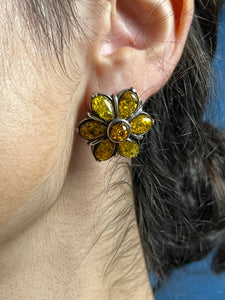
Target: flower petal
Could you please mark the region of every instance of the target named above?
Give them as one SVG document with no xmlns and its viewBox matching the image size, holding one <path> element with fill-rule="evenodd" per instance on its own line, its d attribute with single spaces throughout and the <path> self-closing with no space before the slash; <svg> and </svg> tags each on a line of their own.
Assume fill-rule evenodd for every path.
<svg viewBox="0 0 225 300">
<path fill-rule="evenodd" d="M 151 129 L 152 125 L 153 122 L 151 117 L 149 115 L 145 114 L 141 114 L 136 117 L 130 122 L 131 129 L 131 133 L 133 134 L 140 135 L 146 133 Z"/>
<path fill-rule="evenodd" d="M 115 116 L 114 108 L 112 102 L 110 98 L 105 95 L 101 94 L 97 94 L 96 96 L 92 98 L 91 103 L 91 110 L 94 115 L 102 119 L 107 122 L 109 122 L 113 120 Z"/>
<path fill-rule="evenodd" d="M 100 161 L 104 161 L 107 160 L 113 156 L 115 152 L 116 148 L 116 144 L 111 141 L 110 139 L 106 138 L 99 143 L 93 147 L 93 152 L 96 159 Z"/>
<path fill-rule="evenodd" d="M 119 118 L 124 119 L 128 119 L 136 110 L 138 106 L 139 102 L 139 100 L 137 94 L 129 90 L 127 91 L 126 91 L 120 96 L 118 100 L 118 104 Z"/>
<path fill-rule="evenodd" d="M 81 136 L 82 137 L 87 140 L 92 141 L 102 137 L 107 133 L 107 126 L 97 121 L 91 119 L 87 119 L 80 123 L 79 128 L 79 133 Z"/>
<path fill-rule="evenodd" d="M 119 144 L 119 151 L 120 155 L 124 156 L 125 157 L 133 158 L 137 156 L 139 152 L 139 146 L 138 142 L 131 140 L 126 140 L 126 141 Z"/>
</svg>

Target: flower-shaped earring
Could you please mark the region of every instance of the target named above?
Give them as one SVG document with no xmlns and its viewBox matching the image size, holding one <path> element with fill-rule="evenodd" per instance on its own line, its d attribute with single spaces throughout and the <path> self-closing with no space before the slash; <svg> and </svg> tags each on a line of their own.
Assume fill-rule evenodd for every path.
<svg viewBox="0 0 225 300">
<path fill-rule="evenodd" d="M 80 136 L 87 140 L 92 147 L 92 151 L 96 160 L 103 161 L 107 160 L 117 153 L 125 157 L 133 158 L 137 156 L 139 152 L 139 141 L 143 139 L 143 135 L 149 131 L 154 122 L 150 115 L 142 110 L 142 102 L 134 88 L 130 88 L 122 91 L 117 95 L 110 96 L 105 94 L 94 94 L 91 99 L 90 106 L 90 111 L 88 114 L 88 118 L 83 120 L 78 127 L 78 132 Z"/>
</svg>

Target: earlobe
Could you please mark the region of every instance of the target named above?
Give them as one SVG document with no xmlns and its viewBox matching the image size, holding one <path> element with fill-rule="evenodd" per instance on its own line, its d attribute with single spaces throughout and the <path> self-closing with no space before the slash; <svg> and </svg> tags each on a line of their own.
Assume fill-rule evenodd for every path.
<svg viewBox="0 0 225 300">
<path fill-rule="evenodd" d="M 107 27 L 101 36 L 101 40 L 92 46 L 91 51 L 89 64 L 91 65 L 87 93 L 87 99 L 94 92 L 100 92 L 110 94 L 118 93 L 122 89 L 134 86 L 142 97 L 144 99 L 158 91 L 167 81 L 177 64 L 180 58 L 186 39 L 192 18 L 193 10 L 193 0 L 112 0 L 107 10 L 105 10 L 104 21 L 107 17 Z M 101 19 L 95 20 L 101 23 Z"/>
</svg>

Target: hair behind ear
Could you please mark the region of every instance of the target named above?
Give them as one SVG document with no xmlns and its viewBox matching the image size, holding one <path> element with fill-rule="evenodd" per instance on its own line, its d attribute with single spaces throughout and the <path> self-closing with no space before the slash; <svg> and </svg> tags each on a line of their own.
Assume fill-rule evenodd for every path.
<svg viewBox="0 0 225 300">
<path fill-rule="evenodd" d="M 195 8 L 196 14 L 200 20 L 200 27 L 202 32 L 202 36 L 204 37 L 205 44 L 207 48 L 209 54 L 213 57 L 216 50 L 218 34 L 217 36 L 218 18 L 218 16 L 222 6 L 225 1 L 223 0 L 214 0 L 208 1 L 207 5 L 205 5 L 206 0 L 198 0 L 200 1 L 195 1 Z"/>
<path fill-rule="evenodd" d="M 225 142 L 224 135 L 210 125 L 203 122 L 203 115 L 206 102 L 209 97 L 208 82 L 212 80 L 211 74 L 212 62 L 216 48 L 218 15 L 221 4 L 217 1 L 200 0 L 196 2 L 195 14 L 183 55 L 169 82 L 145 104 L 145 108 L 153 117 L 156 121 L 154 127 L 143 141 L 140 156 L 132 162 L 132 170 L 136 209 L 138 222 L 148 269 L 155 272 L 161 280 L 169 275 L 172 270 L 194 260 L 203 258 L 215 245 L 219 245 L 225 241 L 223 233 L 224 229 L 225 205 Z M 224 267 L 225 257 L 219 261 Z"/>
</svg>

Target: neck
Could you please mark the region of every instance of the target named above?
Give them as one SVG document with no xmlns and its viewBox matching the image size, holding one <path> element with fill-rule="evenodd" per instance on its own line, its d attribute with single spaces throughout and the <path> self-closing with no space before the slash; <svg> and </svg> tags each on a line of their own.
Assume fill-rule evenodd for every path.
<svg viewBox="0 0 225 300">
<path fill-rule="evenodd" d="M 35 300 L 42 299 L 69 300 L 76 299 L 83 300 L 132 299 L 136 300 L 153 299 L 151 292 L 136 220 L 129 172 L 126 163 L 115 163 L 115 158 L 113 164 L 103 163 L 99 165 L 88 166 L 85 161 L 80 160 L 76 162 L 76 166 L 82 165 L 82 171 L 76 172 L 71 165 L 61 192 L 52 206 L 33 223 L 28 226 L 15 238 L 4 243 L 0 250 L 0 283 L 1 299 L 9 300 L 20 299 L 31 299 Z"/>
</svg>

